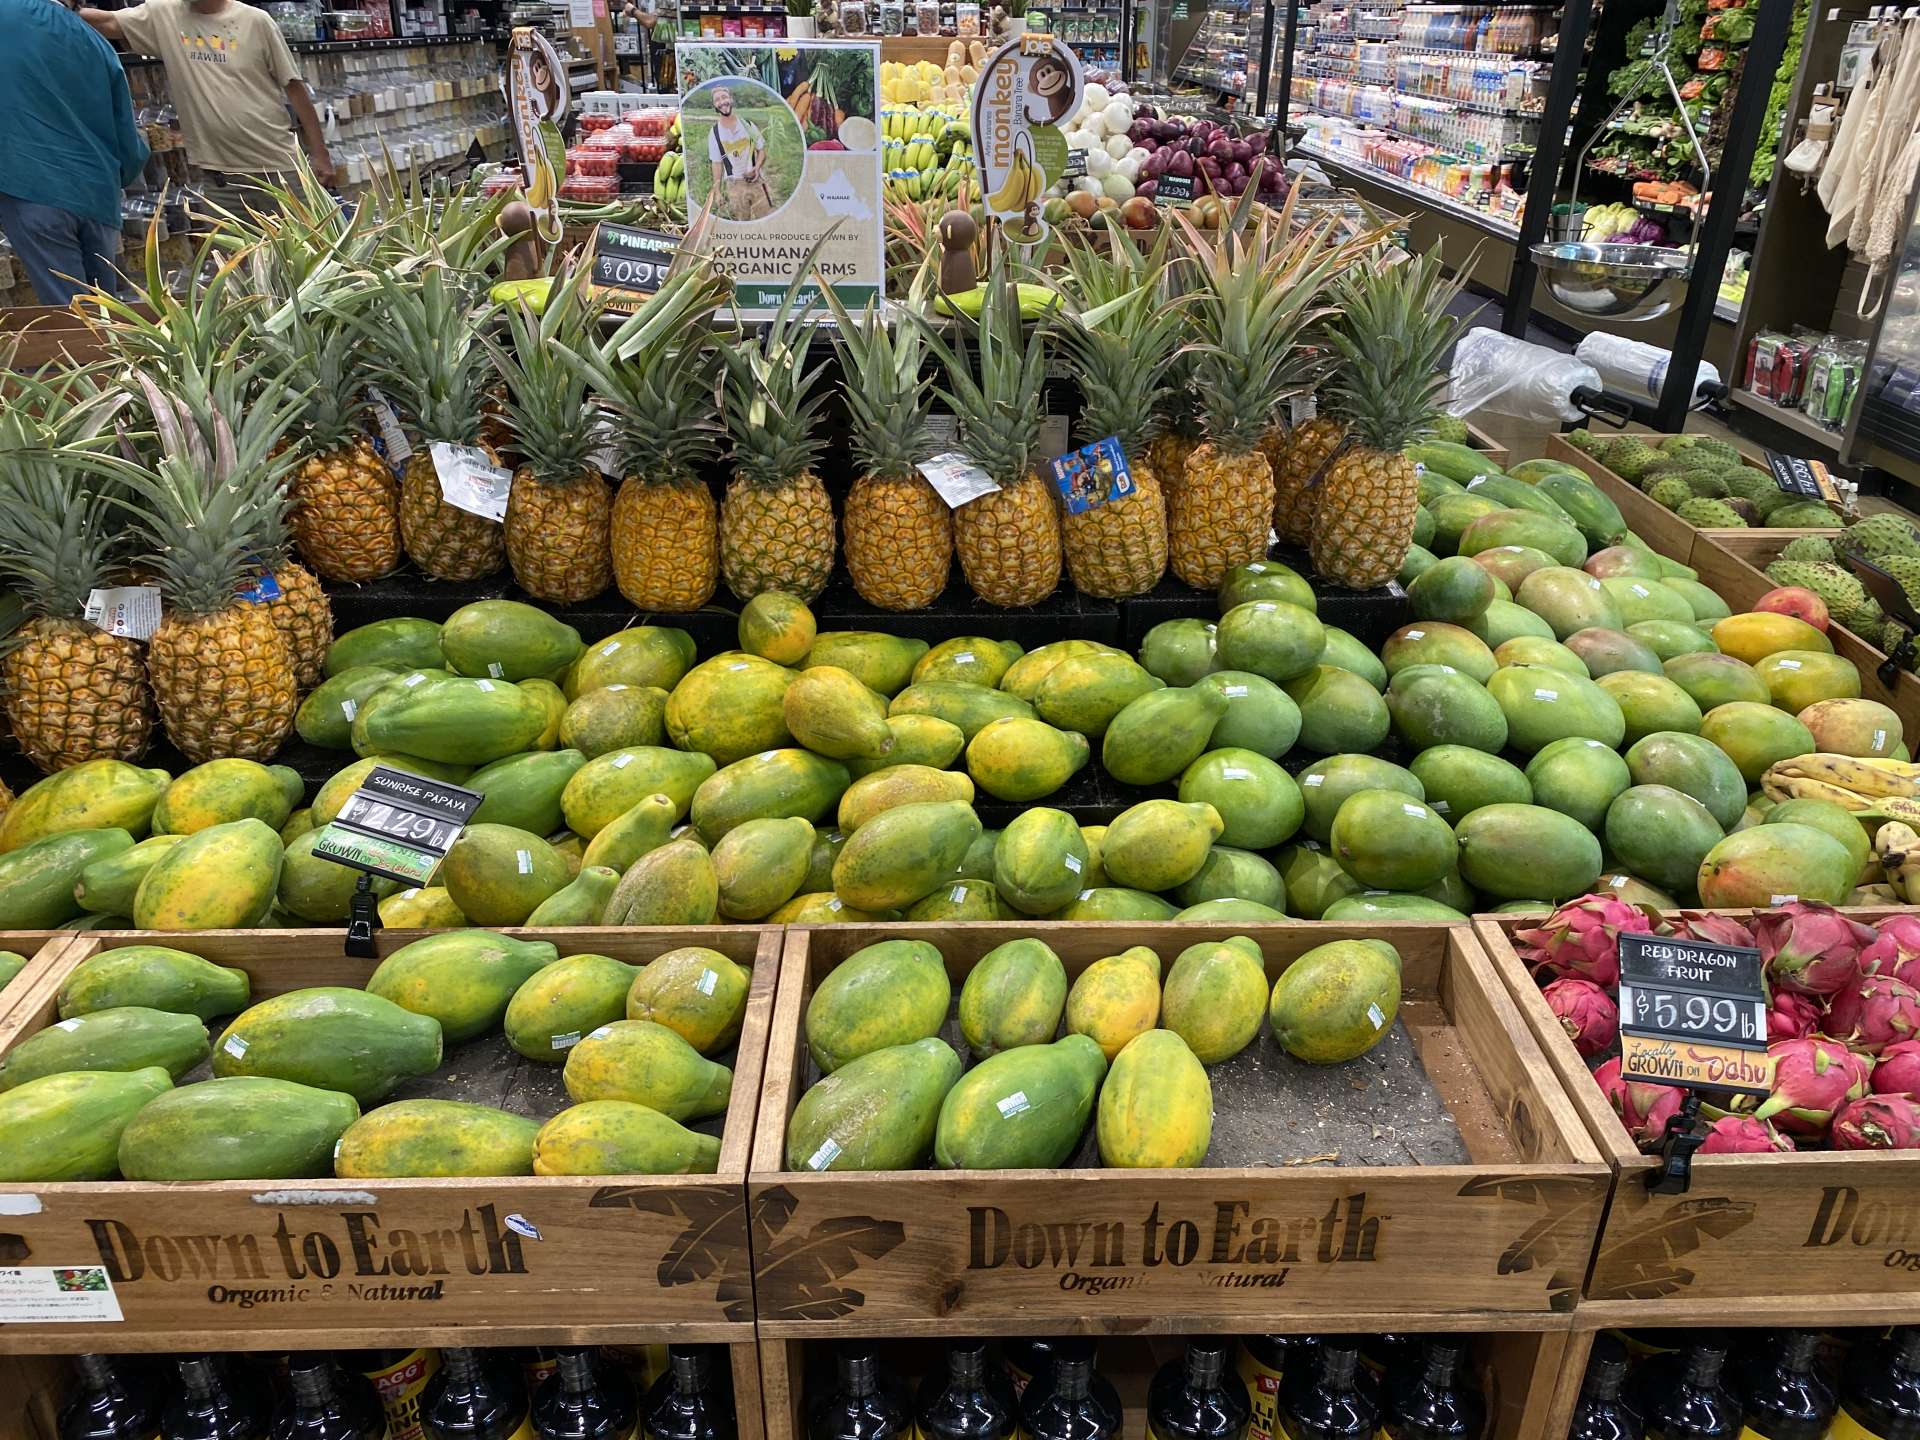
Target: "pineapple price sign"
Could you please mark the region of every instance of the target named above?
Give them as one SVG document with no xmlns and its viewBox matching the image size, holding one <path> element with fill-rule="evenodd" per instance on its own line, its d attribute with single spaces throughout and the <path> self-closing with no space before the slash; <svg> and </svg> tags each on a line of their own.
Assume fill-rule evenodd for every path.
<svg viewBox="0 0 1920 1440">
<path fill-rule="evenodd" d="M 1623 1079 L 1762 1096 L 1770 1094 L 1774 1059 L 1767 1051 L 1766 999 L 1761 956 L 1757 949 L 1647 935 L 1621 934 L 1619 1003 Z"/>
<path fill-rule="evenodd" d="M 975 161 L 986 212 L 1001 222 L 1006 238 L 1021 246 L 1040 242 L 1049 232 L 1039 212 L 1045 192 L 1067 174 L 1068 150 L 1062 126 L 1080 107 L 1085 81 L 1078 56 L 1049 32 L 1028 32 L 1013 38 L 988 57 L 977 78 L 972 107 L 972 127 Z"/>
</svg>

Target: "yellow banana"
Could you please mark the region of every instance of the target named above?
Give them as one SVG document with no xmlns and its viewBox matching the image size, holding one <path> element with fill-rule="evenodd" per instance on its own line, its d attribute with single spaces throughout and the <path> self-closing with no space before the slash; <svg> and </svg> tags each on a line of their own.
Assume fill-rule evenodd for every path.
<svg viewBox="0 0 1920 1440">
<path fill-rule="evenodd" d="M 1763 779 L 1762 792 L 1777 801 L 1792 799 L 1814 799 L 1827 801 L 1851 812 L 1862 812 L 1874 807 L 1875 799 L 1860 795 L 1843 787 L 1815 779 L 1776 777 L 1770 773 Z"/>
<path fill-rule="evenodd" d="M 1816 753 L 1783 760 L 1770 767 L 1770 773 L 1777 771 L 1787 777 L 1819 780 L 1865 796 L 1889 796 L 1920 797 L 1920 764 L 1886 759 L 1871 759 L 1831 753 Z"/>
<path fill-rule="evenodd" d="M 1904 797 L 1882 797 L 1872 801 L 1862 814 L 1868 817 L 1878 817 L 1920 827 L 1920 800 Z"/>
<path fill-rule="evenodd" d="M 1915 896 L 1920 894 L 1920 836 L 1911 825 L 1898 821 L 1890 821 L 1875 832 L 1874 849 L 1886 874 L 1888 884 L 1908 903 L 1914 903 Z"/>
</svg>

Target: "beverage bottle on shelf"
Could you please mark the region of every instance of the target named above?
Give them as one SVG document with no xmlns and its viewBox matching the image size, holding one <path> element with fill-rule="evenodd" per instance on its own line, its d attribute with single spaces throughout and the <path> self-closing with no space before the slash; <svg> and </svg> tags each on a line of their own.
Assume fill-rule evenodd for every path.
<svg viewBox="0 0 1920 1440">
<path fill-rule="evenodd" d="M 1278 1423 L 1279 1397 L 1285 1379 L 1295 1368 L 1311 1364 L 1315 1343 L 1312 1337 L 1303 1335 L 1254 1335 L 1241 1337 L 1238 1365 L 1239 1373 L 1248 1390 L 1251 1412 L 1249 1433 L 1253 1440 L 1285 1440 Z"/>
<path fill-rule="evenodd" d="M 945 1376 L 931 1372 L 922 1383 L 915 1409 L 918 1436 L 923 1440 L 1008 1440 L 1018 1429 L 1018 1400 L 1009 1377 L 991 1361 L 984 1341 L 958 1341 L 947 1347 Z"/>
<path fill-rule="evenodd" d="M 1282 1388 L 1281 1423 L 1289 1440 L 1370 1440 L 1379 1425 L 1378 1384 L 1371 1372 L 1360 1366 L 1357 1342 L 1352 1336 L 1329 1336 L 1321 1338 L 1313 1364 L 1296 1371 Z"/>
<path fill-rule="evenodd" d="M 642 1408 L 641 1430 L 647 1440 L 736 1440 L 737 1426 L 730 1387 L 721 1383 L 714 1364 L 715 1347 L 695 1345 L 673 1345 L 668 1348 L 667 1368 L 650 1388 Z"/>
<path fill-rule="evenodd" d="M 1856 1344 L 1849 1360 L 1838 1413 L 1830 1431 L 1835 1440 L 1920 1440 L 1920 1326 L 1898 1326 L 1884 1342 Z"/>
<path fill-rule="evenodd" d="M 1226 1373 L 1230 1340 L 1223 1337 L 1204 1337 L 1190 1341 L 1182 1358 L 1162 1365 L 1150 1384 L 1147 1425 L 1151 1440 L 1243 1440 L 1248 1435 L 1252 1408 L 1244 1386 Z"/>
<path fill-rule="evenodd" d="M 592 1347 L 565 1347 L 555 1351 L 556 1368 L 535 1394 L 532 1405 L 532 1426 L 538 1440 L 627 1440 L 635 1434 L 637 1409 L 635 1391 L 624 1375 L 599 1364 L 596 1352 Z"/>
<path fill-rule="evenodd" d="M 856 1342 L 841 1346 L 836 1355 L 837 1385 L 810 1406 L 807 1423 L 809 1440 L 892 1440 L 909 1432 L 912 1421 L 895 1386 L 882 1376 L 876 1352 L 870 1344 Z"/>
<path fill-rule="evenodd" d="M 1744 1400 L 1744 1424 L 1759 1440 L 1825 1440 L 1837 1406 L 1836 1390 L 1817 1369 L 1816 1358 L 1820 1337 L 1817 1331 L 1793 1329 L 1776 1332 L 1755 1349 L 1754 1361 L 1743 1368 L 1740 1387 Z"/>
<path fill-rule="evenodd" d="M 1422 1341 L 1415 1335 L 1394 1333 L 1367 1334 L 1359 1338 L 1361 1363 L 1382 1379 L 1383 1390 L 1390 1388 L 1396 1376 L 1401 1376 L 1404 1371 L 1419 1365 L 1422 1352 Z"/>
<path fill-rule="evenodd" d="M 1021 1402 L 1022 1430 L 1028 1440 L 1106 1440 L 1121 1433 L 1122 1409 L 1112 1385 L 1094 1372 L 1094 1342 L 1081 1339 L 1057 1340 L 1050 1369 L 1031 1384 Z"/>
<path fill-rule="evenodd" d="M 1005 1340 L 1001 1344 L 1002 1357 L 1005 1361 L 1016 1400 L 1023 1398 L 1026 1390 L 1032 1381 L 1041 1376 L 1051 1364 L 1058 1341 L 1050 1337 Z"/>
<path fill-rule="evenodd" d="M 388 1440 L 422 1440 L 421 1399 L 440 1362 L 438 1352 L 432 1349 L 414 1348 L 365 1352 L 360 1358 L 359 1368 L 374 1387 L 387 1418 Z"/>
<path fill-rule="evenodd" d="M 287 1374 L 287 1392 L 275 1407 L 270 1430 L 272 1440 L 383 1440 L 387 1433 L 387 1419 L 372 1384 L 363 1377 L 345 1371 L 326 1356 L 303 1354 L 290 1357 Z"/>
<path fill-rule="evenodd" d="M 1385 1432 L 1393 1440 L 1478 1440 L 1486 1431 L 1486 1405 L 1470 1378 L 1461 1374 L 1461 1345 L 1453 1337 L 1436 1337 L 1424 1343 L 1418 1366 L 1403 1369 L 1398 1383 L 1390 1374 Z"/>
<path fill-rule="evenodd" d="M 1604 1334 L 1596 1337 L 1570 1427 L 1568 1440 L 1643 1440 L 1645 1428 L 1640 1416 L 1622 1396 L 1628 1370 L 1627 1352 L 1621 1341 L 1613 1335 Z"/>
<path fill-rule="evenodd" d="M 527 1393 L 531 1397 L 536 1394 L 542 1383 L 557 1370 L 557 1351 L 546 1347 L 525 1347 L 511 1352 L 519 1364 Z"/>
<path fill-rule="evenodd" d="M 58 1440 L 152 1440 L 159 1432 L 159 1412 L 149 1395 L 126 1383 L 109 1356 L 87 1353 L 74 1357 L 79 1383 L 76 1392 L 63 1404 L 57 1419 Z"/>
<path fill-rule="evenodd" d="M 270 1427 L 270 1407 L 259 1387 L 241 1383 L 230 1383 L 214 1356 L 202 1355 L 179 1359 L 176 1366 L 179 1388 L 170 1396 L 162 1410 L 159 1431 L 164 1440 L 265 1440 Z"/>
<path fill-rule="evenodd" d="M 508 1352 L 501 1352 L 501 1364 L 485 1352 L 469 1348 L 448 1348 L 440 1352 L 440 1366 L 420 1399 L 420 1421 L 427 1440 L 532 1440 L 529 1398 L 519 1366 Z"/>
<path fill-rule="evenodd" d="M 1659 1357 L 1644 1364 L 1636 1384 L 1648 1433 L 1661 1435 L 1662 1440 L 1733 1440 L 1741 1430 L 1741 1405 L 1722 1376 L 1728 1348 L 1720 1332 L 1703 1332 L 1676 1356 Z"/>
</svg>

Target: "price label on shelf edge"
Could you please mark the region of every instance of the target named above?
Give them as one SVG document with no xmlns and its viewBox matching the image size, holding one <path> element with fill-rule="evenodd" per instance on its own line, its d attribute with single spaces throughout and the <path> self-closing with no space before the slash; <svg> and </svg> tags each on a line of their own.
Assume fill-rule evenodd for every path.
<svg viewBox="0 0 1920 1440">
<path fill-rule="evenodd" d="M 1619 991 L 1623 1079 L 1762 1096 L 1770 1092 L 1774 1061 L 1767 1051 L 1766 998 L 1759 950 L 1641 934 L 1620 936 L 1621 977 Z"/>
</svg>

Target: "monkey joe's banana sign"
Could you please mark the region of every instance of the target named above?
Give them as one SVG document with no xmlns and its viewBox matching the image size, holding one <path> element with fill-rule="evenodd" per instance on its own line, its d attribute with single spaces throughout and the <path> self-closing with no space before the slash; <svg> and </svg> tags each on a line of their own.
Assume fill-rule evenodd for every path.
<svg viewBox="0 0 1920 1440">
<path fill-rule="evenodd" d="M 1068 153 L 1062 126 L 1080 107 L 1085 79 L 1077 55 L 1050 33 L 1032 32 L 1016 37 L 989 56 L 978 77 L 972 107 L 973 146 L 986 211 L 1001 221 L 1008 239 L 1027 245 L 1043 239 L 1048 230 L 1040 218 L 1040 203 L 1047 189 L 1064 175 Z"/>
</svg>

